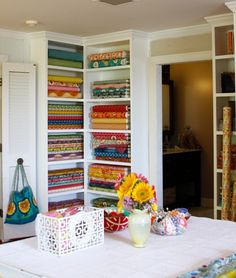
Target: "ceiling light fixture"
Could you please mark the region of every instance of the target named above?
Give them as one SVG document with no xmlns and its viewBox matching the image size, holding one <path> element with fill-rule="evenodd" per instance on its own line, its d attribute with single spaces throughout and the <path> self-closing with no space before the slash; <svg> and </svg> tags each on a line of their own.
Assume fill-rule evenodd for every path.
<svg viewBox="0 0 236 278">
<path fill-rule="evenodd" d="M 36 20 L 27 20 L 26 19 L 25 24 L 30 27 L 35 27 L 38 23 L 38 21 Z"/>
<path fill-rule="evenodd" d="M 112 5 L 119 5 L 128 3 L 140 1 L 138 0 L 91 0 L 94 2 L 101 2 L 106 3 Z"/>
</svg>

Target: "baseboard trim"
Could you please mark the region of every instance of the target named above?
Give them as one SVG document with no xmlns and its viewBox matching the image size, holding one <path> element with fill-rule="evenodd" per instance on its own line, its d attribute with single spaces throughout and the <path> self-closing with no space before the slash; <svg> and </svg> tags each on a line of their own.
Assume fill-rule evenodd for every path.
<svg viewBox="0 0 236 278">
<path fill-rule="evenodd" d="M 214 204 L 213 199 L 209 198 L 201 198 L 201 206 L 204 207 L 208 208 L 212 208 Z"/>
</svg>

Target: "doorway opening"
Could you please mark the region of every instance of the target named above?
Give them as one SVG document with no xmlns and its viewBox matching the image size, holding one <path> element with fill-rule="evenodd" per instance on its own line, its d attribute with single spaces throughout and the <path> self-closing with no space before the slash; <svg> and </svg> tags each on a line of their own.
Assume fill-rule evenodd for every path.
<svg viewBox="0 0 236 278">
<path fill-rule="evenodd" d="M 200 216 L 208 216 L 213 218 L 213 133 L 212 72 L 212 64 L 210 60 L 206 61 L 183 62 L 166 65 L 162 65 L 162 84 L 172 84 L 167 104 L 162 94 L 162 116 L 163 122 L 162 126 L 163 142 L 163 208 L 186 207 L 193 215 Z M 169 126 L 165 123 L 167 115 Z"/>
</svg>

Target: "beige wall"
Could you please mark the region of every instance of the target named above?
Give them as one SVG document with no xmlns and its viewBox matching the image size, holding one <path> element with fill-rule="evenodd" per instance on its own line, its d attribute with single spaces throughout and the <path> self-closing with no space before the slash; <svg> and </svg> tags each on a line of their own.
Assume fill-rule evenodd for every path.
<svg viewBox="0 0 236 278">
<path fill-rule="evenodd" d="M 205 34 L 175 38 L 161 39 L 159 40 L 151 41 L 150 46 L 150 52 L 151 56 L 166 55 L 170 54 L 185 53 L 190 52 L 207 51 L 212 49 L 211 40 L 211 33 L 207 33 Z"/>
<path fill-rule="evenodd" d="M 174 80 L 174 101 L 175 111 L 174 115 L 175 123 L 175 128 L 176 134 L 180 134 L 186 125 L 190 125 L 196 137 L 202 148 L 202 198 L 213 198 L 213 121 L 212 117 L 213 113 L 212 94 L 212 66 L 211 61 L 205 61 L 201 62 L 196 62 L 177 64 L 171 65 L 170 72 L 171 79 Z"/>
</svg>

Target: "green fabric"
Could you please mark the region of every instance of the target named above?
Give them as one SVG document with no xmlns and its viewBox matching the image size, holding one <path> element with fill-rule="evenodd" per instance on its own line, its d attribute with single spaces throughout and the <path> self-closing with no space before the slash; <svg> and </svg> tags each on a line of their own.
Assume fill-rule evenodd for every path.
<svg viewBox="0 0 236 278">
<path fill-rule="evenodd" d="M 48 64 L 50 65 L 66 67 L 77 68 L 82 69 L 83 67 L 83 63 L 81 62 L 65 60 L 60 59 L 48 58 Z"/>
</svg>

